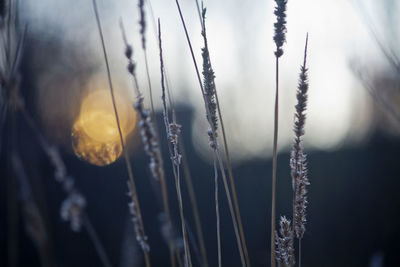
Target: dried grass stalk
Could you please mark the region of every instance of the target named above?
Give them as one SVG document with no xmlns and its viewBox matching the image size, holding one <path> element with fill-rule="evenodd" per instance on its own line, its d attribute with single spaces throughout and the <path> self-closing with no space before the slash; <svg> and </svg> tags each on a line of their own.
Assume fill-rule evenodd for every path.
<svg viewBox="0 0 400 267">
<path fill-rule="evenodd" d="M 308 84 L 308 77 L 306 64 L 308 40 L 308 35 L 307 33 L 304 55 L 304 61 L 301 68 L 297 93 L 297 103 L 295 107 L 296 110 L 294 122 L 294 130 L 295 136 L 291 154 L 290 162 L 293 191 L 293 236 L 295 232 L 299 242 L 299 267 L 301 267 L 301 257 L 302 253 L 301 248 L 301 241 L 305 232 L 306 216 L 306 208 L 308 203 L 307 198 L 307 186 L 309 185 L 307 165 L 307 159 L 302 146 L 302 137 L 304 134 L 304 129 L 306 118 L 305 110 L 306 111 L 308 95 L 307 94 L 309 85 Z"/>
<path fill-rule="evenodd" d="M 166 95 L 164 73 L 164 65 L 162 45 L 161 32 L 160 20 L 158 20 L 158 32 L 160 64 L 161 80 L 162 95 L 163 111 L 163 117 L 168 140 L 169 142 L 168 146 L 172 164 L 178 201 L 180 217 L 181 221 L 182 233 L 184 242 L 185 262 L 185 266 L 192 266 L 192 262 L 186 227 L 184 214 L 180 180 L 180 172 L 181 156 L 178 149 L 179 141 L 178 137 L 181 131 L 181 125 L 177 124 L 175 117 L 172 123 L 170 123 L 168 113 L 166 101 Z"/>
<path fill-rule="evenodd" d="M 275 267 L 275 252 L 274 248 L 275 234 L 276 194 L 276 184 L 277 162 L 278 129 L 279 111 L 279 57 L 283 56 L 283 51 L 282 47 L 286 40 L 286 10 L 287 0 L 275 0 L 276 6 L 274 12 L 277 20 L 274 24 L 275 33 L 273 37 L 276 47 L 275 55 L 276 59 L 276 84 L 275 97 L 274 120 L 274 127 L 273 150 L 273 155 L 272 178 L 272 189 L 271 212 L 271 242 L 270 240 L 271 252 L 270 260 L 271 262 L 271 267 Z"/>
<path fill-rule="evenodd" d="M 291 157 L 290 161 L 292 181 L 294 193 L 294 210 L 293 217 L 294 228 L 297 238 L 301 239 L 303 237 L 305 230 L 306 217 L 307 195 L 307 191 L 306 186 L 310 185 L 307 175 L 307 170 L 306 155 L 303 150 L 302 143 L 302 137 L 304 134 L 304 129 L 306 118 L 306 114 L 305 114 L 308 96 L 307 94 L 308 90 L 308 81 L 306 63 L 308 36 L 307 36 L 304 55 L 304 62 L 301 69 L 297 93 L 297 103 L 295 107 L 296 110 L 294 122 L 294 129 L 295 137 L 291 153 Z"/>
<path fill-rule="evenodd" d="M 139 240 L 143 240 L 142 244 L 142 249 L 144 256 L 146 267 L 150 266 L 149 248 L 147 242 L 147 237 L 144 233 L 144 229 L 139 202 L 137 195 L 133 174 L 128 152 L 126 148 L 125 141 L 122 134 L 116 103 L 114 95 L 114 91 L 111 77 L 111 73 L 107 55 L 101 23 L 96 0 L 93 0 L 92 2 L 96 20 L 99 35 L 103 52 L 104 59 L 106 67 L 108 82 L 115 116 L 119 134 L 120 140 L 124 155 L 124 157 L 129 178 L 129 187 L 132 203 L 137 206 L 136 218 L 137 219 L 133 221 L 136 223 L 135 227 L 143 230 L 141 231 L 136 230 L 137 233 L 143 233 L 143 236 L 137 236 L 136 238 Z"/>
<path fill-rule="evenodd" d="M 285 216 L 281 216 L 280 221 L 280 231 L 279 229 L 280 236 L 277 231 L 275 234 L 276 256 L 276 260 L 279 267 L 293 267 L 295 263 L 295 260 L 293 244 L 293 233 L 291 227 L 291 222 Z"/>
</svg>

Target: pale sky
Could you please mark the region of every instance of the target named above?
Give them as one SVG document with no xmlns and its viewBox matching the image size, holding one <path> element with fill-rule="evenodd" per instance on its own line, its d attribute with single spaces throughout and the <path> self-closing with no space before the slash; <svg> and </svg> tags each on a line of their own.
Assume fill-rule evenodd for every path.
<svg viewBox="0 0 400 267">
<path fill-rule="evenodd" d="M 367 30 L 354 1 L 344 0 L 288 0 L 287 42 L 284 46 L 284 54 L 280 61 L 280 104 L 279 145 L 281 150 L 288 151 L 293 135 L 292 130 L 295 98 L 299 69 L 302 62 L 306 32 L 309 33 L 308 60 L 310 83 L 305 142 L 306 151 L 336 149 L 342 145 L 357 145 L 368 133 L 371 123 L 370 97 L 362 87 L 349 67 L 350 61 L 377 62 L 382 55 Z M 273 35 L 273 8 L 275 4 L 273 0 L 255 0 L 251 1 L 235 0 L 227 1 L 213 0 L 204 2 L 207 7 L 207 30 L 211 57 L 216 77 L 216 83 L 231 151 L 235 160 L 256 157 L 270 157 L 272 144 L 275 65 Z M 154 15 L 161 18 L 165 60 L 176 102 L 193 105 L 195 109 L 193 128 L 198 152 L 208 156 L 205 111 L 185 37 L 174 0 L 152 0 Z M 90 1 L 61 1 L 42 0 L 40 6 L 36 0 L 26 0 L 23 9 L 33 30 L 52 31 L 53 26 L 65 30 L 63 37 L 83 47 L 98 50 L 98 56 L 102 57 Z M 119 18 L 123 17 L 129 40 L 133 43 L 135 50 L 134 56 L 138 62 L 138 73 L 143 92 L 146 90 L 143 59 L 137 25 L 138 15 L 136 0 L 97 0 L 103 21 L 114 79 L 129 87 L 129 80 L 125 70 L 126 60 L 123 55 L 122 39 L 118 24 Z M 199 20 L 193 0 L 184 0 L 181 4 L 200 67 L 201 65 L 200 49 L 202 45 Z M 148 16 L 148 29 L 147 34 L 150 65 L 156 103 L 160 108 L 160 94 L 158 49 L 153 29 L 152 18 Z"/>
</svg>

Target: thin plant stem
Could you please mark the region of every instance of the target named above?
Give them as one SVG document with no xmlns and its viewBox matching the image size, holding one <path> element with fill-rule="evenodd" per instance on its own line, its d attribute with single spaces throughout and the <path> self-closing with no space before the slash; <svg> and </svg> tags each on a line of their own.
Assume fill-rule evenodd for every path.
<svg viewBox="0 0 400 267">
<path fill-rule="evenodd" d="M 217 237 L 218 257 L 218 266 L 220 267 L 222 266 L 221 251 L 221 247 L 220 220 L 219 204 L 218 189 L 218 173 L 216 161 L 216 157 L 214 160 L 214 164 L 215 182 L 215 204 L 216 214 L 217 226 L 216 224 L 217 230 Z"/>
<path fill-rule="evenodd" d="M 218 116 L 219 116 L 224 146 L 225 157 L 227 166 L 228 176 L 230 181 L 230 185 L 233 201 L 234 206 L 237 216 L 238 223 L 239 227 L 239 231 L 241 238 L 247 266 L 250 267 L 250 261 L 247 248 L 241 217 L 236 190 L 233 174 L 230 156 L 228 147 L 227 142 L 227 138 L 225 133 L 225 129 L 220 108 L 217 92 L 218 91 L 215 91 L 215 95 L 217 106 Z M 211 66 L 211 62 L 210 60 L 210 64 Z"/>
<path fill-rule="evenodd" d="M 185 182 L 189 195 L 190 200 L 197 233 L 197 237 L 199 241 L 202 260 L 202 266 L 208 267 L 208 263 L 205 245 L 202 228 L 196 197 L 193 185 L 192 178 L 190 171 L 186 153 L 183 143 L 183 135 L 180 135 L 180 139 L 182 140 L 179 144 L 179 148 L 182 156 L 182 160 Z"/>
<path fill-rule="evenodd" d="M 3 135 L 5 131 L 3 131 L 5 123 L 7 116 L 8 111 L 7 104 L 3 104 L 2 110 L 0 114 L 0 151 L 1 151 L 3 139 Z"/>
<path fill-rule="evenodd" d="M 182 232 L 184 242 L 185 260 L 185 266 L 192 266 L 189 244 L 186 230 L 184 214 L 183 209 L 183 204 L 181 191 L 180 178 L 180 163 L 178 147 L 178 140 L 177 138 L 173 144 L 174 150 L 172 150 L 171 145 L 172 141 L 168 140 L 168 145 L 170 157 L 172 164 L 178 201 L 181 222 Z M 164 65 L 162 45 L 161 32 L 160 20 L 158 20 L 158 33 L 159 49 L 160 61 L 161 83 L 162 91 L 163 113 L 164 121 L 167 134 L 169 139 L 173 134 L 178 134 L 171 132 L 166 101 L 164 73 Z M 178 127 L 174 119 L 174 125 Z M 175 137 L 178 138 L 178 136 Z"/>
<path fill-rule="evenodd" d="M 90 238 L 103 264 L 107 267 L 111 266 L 109 263 L 108 257 L 101 242 L 96 233 L 95 233 L 89 218 L 87 214 L 83 213 L 83 225 L 88 232 Z M 22 115 L 28 125 L 33 131 L 40 145 L 44 152 L 48 155 L 50 150 L 51 150 L 51 146 L 44 137 L 35 123 L 33 119 L 23 106 L 21 106 L 20 109 Z M 93 229 L 88 229 L 91 227 Z"/>
<path fill-rule="evenodd" d="M 8 2 L 8 9 L 7 26 L 7 41 L 6 54 L 6 58 L 8 66 L 9 67 L 10 67 L 11 61 L 10 57 L 11 55 L 11 26 L 12 8 L 12 1 L 10 0 Z"/>
<path fill-rule="evenodd" d="M 154 178 L 159 181 L 161 190 L 163 210 L 166 217 L 168 228 L 171 229 L 173 228 L 172 225 L 171 217 L 168 202 L 169 204 L 167 189 L 165 180 L 164 173 L 162 173 L 161 177 Z M 171 234 L 168 237 L 168 243 L 170 255 L 171 263 L 172 266 L 175 266 L 175 258 L 174 253 L 175 249 L 174 246 L 174 242 Z M 133 86 L 137 97 L 141 96 L 141 93 L 139 89 L 139 85 L 137 77 L 134 73 L 131 73 L 133 80 Z M 129 46 L 127 40 L 123 23 L 121 18 L 120 22 L 120 26 L 122 33 L 122 37 L 127 48 Z M 157 156 L 160 160 L 160 164 L 162 165 L 161 151 L 158 145 Z M 176 252 L 176 258 L 177 256 L 179 266 L 182 266 L 178 252 Z M 159 144 L 159 139 L 156 131 L 155 134 L 155 138 Z M 132 65 L 132 60 L 129 56 L 128 59 Z M 154 123 L 153 123 L 153 127 L 156 127 Z M 152 122 L 154 121 L 152 116 Z"/>
<path fill-rule="evenodd" d="M 219 151 L 215 151 L 215 155 L 216 155 L 219 166 L 222 176 L 224 186 L 227 198 L 228 204 L 229 209 L 232 217 L 232 220 L 238 248 L 239 248 L 240 255 L 242 266 L 246 266 L 243 251 L 243 249 L 241 245 L 239 232 L 237 223 L 234 212 L 231 196 L 229 192 L 229 189 L 224 167 L 223 162 L 218 152 Z"/>
<path fill-rule="evenodd" d="M 96 0 L 92 1 L 96 19 L 98 31 L 100 36 L 103 53 L 105 62 L 108 80 L 113 106 L 114 111 L 118 129 L 120 140 L 123 152 L 130 183 L 132 201 L 137 205 L 138 215 L 137 213 L 139 224 L 143 225 L 143 231 L 144 229 L 139 201 L 138 202 L 137 192 L 134 180 L 132 169 L 130 163 L 129 154 L 126 148 L 121 129 L 119 119 L 116 103 L 114 95 L 114 91 L 111 78 L 111 74 L 106 49 L 99 15 Z M 150 261 L 149 252 L 145 250 L 141 250 L 143 251 L 146 267 L 151 267 Z"/>
<path fill-rule="evenodd" d="M 158 125 L 156 122 L 156 117 L 155 113 L 153 97 L 151 80 L 150 76 L 148 59 L 146 46 L 141 45 L 144 53 L 146 74 L 148 86 L 151 111 L 152 120 L 154 123 L 153 125 L 157 134 L 157 138 L 158 140 L 159 132 Z M 160 183 L 162 188 L 162 196 L 164 211 L 166 214 L 167 222 L 172 230 L 172 222 L 169 207 L 168 195 L 168 191 L 166 188 L 166 181 Z M 175 259 L 174 251 L 176 250 L 171 236 L 168 241 L 168 244 L 170 256 L 171 266 L 174 267 L 176 266 Z M 176 256 L 179 258 L 178 251 Z M 161 147 L 159 147 L 161 154 Z"/>
<path fill-rule="evenodd" d="M 227 140 L 222 114 L 219 102 L 218 93 L 215 81 L 215 77 L 213 77 L 214 83 L 215 97 L 218 114 L 218 119 L 219 117 L 221 127 L 223 143 L 224 143 L 224 148 L 225 158 L 227 166 L 228 174 L 233 201 L 237 219 L 238 221 L 239 231 L 242 245 L 246 261 L 247 266 L 250 267 L 250 262 L 246 243 L 245 238 L 241 216 L 236 189 L 232 168 L 231 162 Z M 212 70 L 212 64 L 208 46 L 208 41 L 206 37 L 206 32 L 204 23 L 201 17 L 200 12 L 199 14 L 202 27 L 205 37 L 205 48 L 209 57 L 208 56 L 209 63 Z M 198 0 L 196 0 L 196 5 L 198 10 L 200 10 Z"/>
<path fill-rule="evenodd" d="M 110 267 L 108 255 L 105 253 L 104 247 L 101 242 L 96 233 L 95 233 L 89 218 L 87 214 L 83 213 L 83 225 L 88 232 L 91 240 L 102 262 L 106 267 Z M 24 106 L 20 106 L 20 111 L 27 124 L 34 132 L 35 136 L 44 152 L 48 155 L 52 148 L 51 146 L 44 137 L 35 123 L 32 117 L 27 111 Z M 91 227 L 93 229 L 88 229 Z"/>
<path fill-rule="evenodd" d="M 178 166 L 176 169 L 176 174 L 177 174 L 175 182 L 176 184 L 176 188 L 178 197 L 178 201 L 180 214 L 182 227 L 183 237 L 185 245 L 184 247 L 185 253 L 185 262 L 186 262 L 185 266 L 192 266 L 191 256 L 190 253 L 188 239 L 185 224 L 185 222 L 183 210 L 183 204 L 181 192 L 180 177 L 180 170 Z"/>
<path fill-rule="evenodd" d="M 200 250 L 202 261 L 202 266 L 208 267 L 208 263 L 206 250 L 205 245 L 200 217 L 197 204 L 195 192 L 193 186 L 192 179 L 188 165 L 187 159 L 184 146 L 183 141 L 179 143 L 179 149 L 182 155 L 185 184 L 187 188 L 189 195 L 191 206 L 191 211 L 194 218 L 197 238 L 200 246 Z M 170 90 L 167 68 L 164 64 L 164 69 L 166 85 L 166 89 L 168 97 L 169 104 L 172 110 L 172 114 L 173 122 L 176 122 L 176 113 L 172 93 Z M 153 9 L 150 0 L 147 0 L 148 5 L 152 19 L 155 37 L 157 40 L 157 33 L 155 19 Z M 181 135 L 179 137 L 182 141 L 184 136 Z M 179 260 L 179 266 L 181 264 Z M 177 258 L 180 260 L 180 257 Z"/>
<path fill-rule="evenodd" d="M 203 29 L 203 22 L 201 14 L 200 7 L 198 0 L 195 0 L 196 6 L 197 11 L 200 22 L 200 23 Z"/>
<path fill-rule="evenodd" d="M 83 214 L 83 224 L 85 227 L 93 244 L 94 244 L 96 251 L 104 266 L 109 267 L 111 267 L 111 265 L 107 255 L 105 252 L 104 248 L 101 243 L 97 233 L 94 228 L 87 214 Z"/>
<path fill-rule="evenodd" d="M 18 224 L 20 220 L 19 216 L 18 207 L 18 202 L 16 189 L 17 185 L 12 170 L 11 163 L 7 167 L 7 199 L 8 203 L 7 208 L 7 221 L 9 229 L 7 233 L 8 259 L 8 266 L 13 267 L 19 266 L 19 229 Z M 9 117 L 10 129 L 8 132 L 8 142 L 5 144 L 10 151 L 16 146 L 16 116 L 15 112 L 10 112 Z"/>
<path fill-rule="evenodd" d="M 16 144 L 15 144 L 10 154 L 11 162 L 15 175 L 18 181 L 19 195 L 19 200 L 23 217 L 25 226 L 25 232 L 35 246 L 39 255 L 41 266 L 45 267 L 54 265 L 51 256 L 47 229 L 41 212 L 37 202 L 34 197 L 28 175 L 24 167 L 20 156 L 17 150 Z"/>
<path fill-rule="evenodd" d="M 166 217 L 167 222 L 169 229 L 172 229 L 172 224 L 170 212 L 168 202 L 169 204 L 166 183 L 164 178 L 164 174 L 160 177 L 155 178 L 158 179 L 160 184 L 162 198 L 162 202 L 164 213 Z M 172 237 L 172 235 L 168 235 L 168 245 L 170 254 L 171 264 L 173 266 L 175 266 L 174 245 Z M 140 93 L 138 81 L 136 76 L 133 72 L 132 74 L 133 82 L 133 86 L 137 97 L 141 96 L 141 91 Z M 120 23 L 120 27 L 122 32 L 122 36 L 125 44 L 128 48 L 128 42 L 126 36 L 125 31 L 122 20 L 121 18 Z M 180 258 L 177 251 L 177 254 L 176 252 L 179 266 L 181 266 Z M 155 137 L 157 141 L 157 143 L 159 143 L 159 139 L 157 134 Z M 157 156 L 161 155 L 160 154 L 160 150 L 158 146 L 158 152 Z M 132 58 L 131 60 L 130 56 L 128 60 L 132 63 Z M 161 161 L 161 156 L 159 158 Z"/>
<path fill-rule="evenodd" d="M 166 184 L 165 179 L 160 179 L 160 183 L 162 196 L 163 202 L 163 209 L 166 215 L 167 223 L 170 229 L 172 230 L 172 223 L 171 216 L 168 203 L 168 196 Z M 175 252 L 174 254 L 175 249 L 174 242 L 172 239 L 172 235 L 169 235 L 169 239 L 168 242 L 171 265 L 176 267 L 175 256 Z M 178 265 L 181 266 L 180 257 L 178 252 L 176 252 L 176 256 L 178 261 Z"/>
<path fill-rule="evenodd" d="M 197 238 L 199 242 L 202 261 L 202 266 L 208 267 L 207 255 L 206 252 L 205 245 L 198 207 L 195 192 L 193 187 L 192 178 L 188 165 L 187 159 L 183 142 L 183 135 L 181 133 L 178 138 L 182 141 L 178 143 L 178 149 L 181 153 L 182 159 L 185 183 L 189 195 L 191 206 L 191 210 L 195 221 L 195 225 Z M 164 66 L 164 71 L 166 84 L 166 88 L 168 97 L 169 104 L 171 108 L 172 112 L 172 117 L 173 123 L 177 123 L 176 112 L 174 102 L 172 96 L 172 92 L 170 91 L 167 71 Z"/>
<path fill-rule="evenodd" d="M 185 262 L 185 266 L 192 266 L 192 262 L 191 257 L 189 245 L 185 222 L 183 210 L 183 203 L 181 193 L 180 176 L 180 172 L 179 167 L 175 167 L 174 164 L 172 157 L 171 158 L 172 164 L 175 181 L 176 188 L 178 200 L 179 209 L 182 228 L 183 240 L 184 240 Z M 169 142 L 168 144 L 170 155 L 172 155 L 172 150 L 171 145 Z M 179 265 L 182 266 L 182 263 L 180 259 L 179 254 L 177 254 L 178 262 L 179 260 Z"/>
<path fill-rule="evenodd" d="M 299 248 L 298 255 L 299 259 L 298 257 L 299 264 L 298 262 L 298 267 L 301 267 L 301 259 L 302 261 L 301 256 L 302 252 L 301 241 L 302 240 L 301 237 L 298 241 L 298 246 L 299 244 L 298 250 Z"/>
<path fill-rule="evenodd" d="M 154 109 L 154 105 L 152 89 L 151 78 L 150 79 L 149 66 L 148 62 L 147 49 L 143 47 L 145 62 L 146 75 L 147 79 L 149 92 L 149 97 L 150 101 L 151 109 L 153 116 L 153 121 L 155 121 L 154 118 L 155 114 Z"/>
<path fill-rule="evenodd" d="M 232 202 L 226 178 L 224 167 L 217 150 L 214 151 L 217 157 L 222 175 L 226 194 L 231 215 L 237 242 L 240 256 L 242 264 L 242 266 L 246 266 L 243 253 L 243 249 L 239 233 L 236 219 L 235 212 L 232 205 Z M 175 0 L 182 23 L 188 44 L 191 54 L 195 69 L 198 80 L 204 100 L 205 100 L 204 88 L 203 87 L 200 75 L 195 57 L 184 19 L 180 6 L 179 1 Z M 214 140 L 216 140 L 215 135 L 216 137 L 213 127 L 211 127 Z M 210 112 L 206 104 L 206 111 L 208 115 Z M 212 116 L 207 116 L 210 118 Z M 210 125 L 212 125 L 210 122 L 209 120 Z"/>
<path fill-rule="evenodd" d="M 292 218 L 292 237 L 294 241 L 295 238 L 295 213 L 296 197 L 296 190 L 297 182 L 294 178 L 293 185 L 294 189 L 293 192 L 292 209 L 293 209 Z M 293 241 L 293 247 L 295 246 L 295 242 Z"/>
<path fill-rule="evenodd" d="M 8 224 L 7 241 L 8 259 L 7 266 L 14 267 L 18 267 L 18 242 L 19 231 L 18 224 L 19 219 L 18 208 L 18 203 L 16 195 L 16 182 L 10 171 L 7 180 L 7 199 L 8 203 L 7 208 L 7 222 Z"/>
<path fill-rule="evenodd" d="M 279 61 L 276 55 L 276 86 L 275 99 L 274 122 L 274 128 L 273 151 L 273 155 L 272 178 L 272 190 L 271 213 L 271 267 L 276 267 L 275 256 L 275 224 L 276 192 L 276 184 L 277 162 L 277 150 L 278 132 L 278 128 L 279 94 Z"/>
</svg>

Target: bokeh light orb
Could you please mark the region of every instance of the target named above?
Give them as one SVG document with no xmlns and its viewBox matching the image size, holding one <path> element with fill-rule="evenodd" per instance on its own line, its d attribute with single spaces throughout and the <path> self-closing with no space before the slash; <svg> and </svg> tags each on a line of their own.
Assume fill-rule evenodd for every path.
<svg viewBox="0 0 400 267">
<path fill-rule="evenodd" d="M 98 90 L 92 92 L 83 99 L 81 106 L 79 115 L 76 119 L 73 124 L 71 133 L 72 145 L 75 154 L 81 159 L 98 166 L 104 166 L 112 163 L 118 159 L 122 153 L 122 147 L 115 115 L 111 98 L 110 90 Z M 115 98 L 120 122 L 121 130 L 124 140 L 133 130 L 136 123 L 136 114 L 132 106 L 131 100 L 115 93 Z"/>
</svg>

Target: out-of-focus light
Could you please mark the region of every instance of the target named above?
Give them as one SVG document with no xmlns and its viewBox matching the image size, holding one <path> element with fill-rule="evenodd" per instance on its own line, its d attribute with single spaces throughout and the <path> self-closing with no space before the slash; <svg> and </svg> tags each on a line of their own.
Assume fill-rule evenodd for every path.
<svg viewBox="0 0 400 267">
<path fill-rule="evenodd" d="M 71 134 L 72 140 L 72 146 L 75 153 L 78 157 L 92 164 L 99 166 L 104 166 L 112 163 L 117 160 L 122 153 L 122 148 L 117 124 L 111 98 L 110 92 L 106 90 L 98 90 L 85 97 L 81 105 L 80 113 L 73 125 Z M 129 100 L 116 94 L 115 96 L 122 134 L 124 138 L 132 132 L 136 123 L 136 114 L 133 109 Z"/>
</svg>

